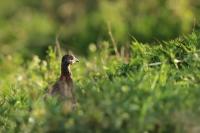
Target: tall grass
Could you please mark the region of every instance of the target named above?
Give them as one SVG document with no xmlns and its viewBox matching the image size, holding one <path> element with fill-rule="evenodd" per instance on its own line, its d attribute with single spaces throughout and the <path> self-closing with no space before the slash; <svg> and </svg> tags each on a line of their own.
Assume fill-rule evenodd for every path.
<svg viewBox="0 0 200 133">
<path fill-rule="evenodd" d="M 57 57 L 55 52 L 50 48 L 45 60 L 41 60 L 38 56 L 34 56 L 31 61 L 25 62 L 19 57 L 4 57 L 1 64 L 1 69 L 4 71 L 0 77 L 0 132 L 55 132 L 137 132 L 161 132 L 170 133 L 175 132 L 179 133 L 188 132 L 193 133 L 200 132 L 199 117 L 200 119 L 200 95 L 199 91 L 200 83 L 200 37 L 199 33 L 194 33 L 184 37 L 177 38 L 177 39 L 151 46 L 134 41 L 130 45 L 129 52 L 129 56 L 115 56 L 112 49 L 107 42 L 102 42 L 102 47 L 97 50 L 91 50 L 90 57 L 86 58 L 79 57 L 81 62 L 72 66 L 73 76 L 75 83 L 75 90 L 78 103 L 78 108 L 75 112 L 70 111 L 65 101 L 60 102 L 55 98 L 50 98 L 46 100 L 43 98 L 49 86 L 53 84 L 59 76 L 60 72 L 60 58 Z"/>
</svg>

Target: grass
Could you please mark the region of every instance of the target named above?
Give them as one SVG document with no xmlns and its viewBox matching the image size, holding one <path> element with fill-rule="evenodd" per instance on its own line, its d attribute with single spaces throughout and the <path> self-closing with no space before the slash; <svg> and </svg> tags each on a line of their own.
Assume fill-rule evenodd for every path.
<svg viewBox="0 0 200 133">
<path fill-rule="evenodd" d="M 43 98 L 48 87 L 55 82 L 59 75 L 60 63 L 60 59 L 54 51 L 50 48 L 45 60 L 41 60 L 38 56 L 34 56 L 31 61 L 23 61 L 20 56 L 13 57 L 9 56 L 1 59 L 1 65 L 2 73 L 0 77 L 0 132 L 55 132 L 137 132 L 151 132 L 155 133 L 157 132 L 170 133 L 174 132 L 178 133 L 189 132 L 191 133 L 200 132 L 200 95 L 199 91 L 200 83 L 200 33 L 193 33 L 187 36 L 178 38 L 167 42 L 163 42 L 156 45 L 150 45 L 144 44 L 134 41 L 130 44 L 129 52 L 129 56 L 114 56 L 113 50 L 107 42 L 102 42 L 101 46 L 97 51 L 93 48 L 88 58 L 80 58 L 81 63 L 73 65 L 72 70 L 76 88 L 76 95 L 78 103 L 78 108 L 75 112 L 71 112 L 67 107 L 67 102 L 60 102 L 55 98 L 51 98 L 45 101 Z"/>
</svg>

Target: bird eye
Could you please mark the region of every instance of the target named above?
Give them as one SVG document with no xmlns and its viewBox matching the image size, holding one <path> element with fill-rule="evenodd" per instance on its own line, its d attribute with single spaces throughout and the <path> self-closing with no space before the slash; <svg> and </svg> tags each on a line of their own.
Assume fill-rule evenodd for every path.
<svg viewBox="0 0 200 133">
<path fill-rule="evenodd" d="M 74 58 L 75 57 L 71 56 L 70 60 L 74 60 Z"/>
</svg>

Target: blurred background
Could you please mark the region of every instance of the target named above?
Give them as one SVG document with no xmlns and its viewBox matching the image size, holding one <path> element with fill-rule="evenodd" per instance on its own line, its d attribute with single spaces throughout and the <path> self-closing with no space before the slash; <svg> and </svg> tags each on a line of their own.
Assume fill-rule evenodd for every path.
<svg viewBox="0 0 200 133">
<path fill-rule="evenodd" d="M 0 56 L 19 54 L 26 58 L 36 54 L 42 58 L 46 55 L 46 51 L 49 45 L 55 45 L 57 35 L 58 39 L 62 47 L 68 50 L 71 50 L 80 55 L 88 55 L 88 45 L 93 44 L 98 45 L 101 40 L 110 40 L 108 32 L 109 26 L 110 26 L 113 36 L 119 46 L 128 44 L 128 43 L 133 37 L 142 42 L 155 42 L 158 40 L 166 40 L 173 39 L 178 36 L 188 33 L 199 27 L 198 23 L 200 19 L 200 0 L 118 0 L 28 0 L 1 0 L 0 5 Z"/>
</svg>

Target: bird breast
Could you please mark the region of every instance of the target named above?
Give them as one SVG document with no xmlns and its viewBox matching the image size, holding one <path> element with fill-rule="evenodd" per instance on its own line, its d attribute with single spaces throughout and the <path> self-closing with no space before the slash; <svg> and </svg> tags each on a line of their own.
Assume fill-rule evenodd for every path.
<svg viewBox="0 0 200 133">
<path fill-rule="evenodd" d="M 58 80 L 60 81 L 56 81 L 58 82 L 53 86 L 52 94 L 59 94 L 59 95 L 68 99 L 69 98 L 70 100 L 73 96 L 72 95 L 72 91 L 73 85 L 72 81 Z"/>
<path fill-rule="evenodd" d="M 63 95 L 68 98 L 72 98 L 72 84 L 69 82 L 63 82 L 62 80 L 61 86 Z"/>
</svg>

